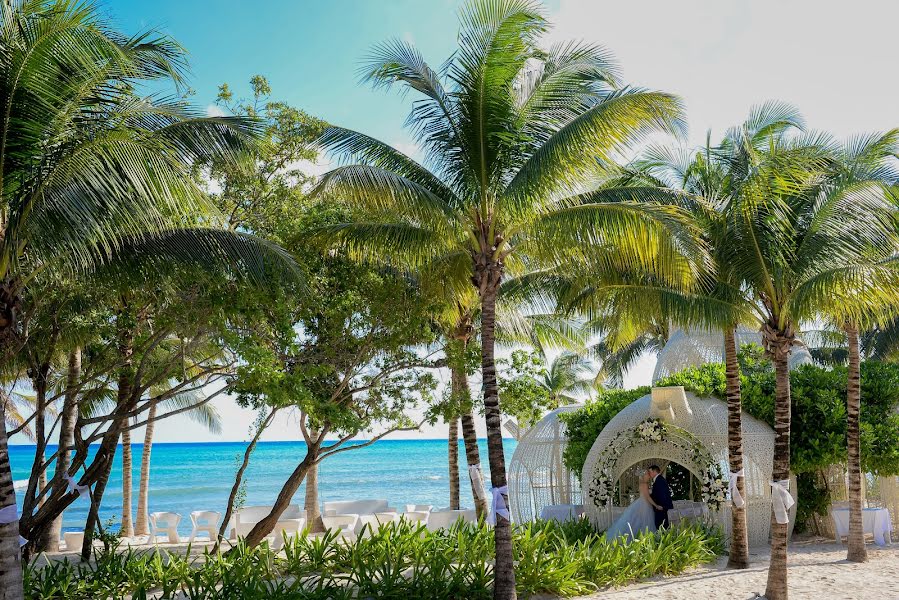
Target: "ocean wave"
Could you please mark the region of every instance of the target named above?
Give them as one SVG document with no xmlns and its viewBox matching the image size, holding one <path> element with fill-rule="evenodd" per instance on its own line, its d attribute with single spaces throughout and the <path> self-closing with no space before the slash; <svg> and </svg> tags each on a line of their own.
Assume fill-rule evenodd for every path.
<svg viewBox="0 0 899 600">
<path fill-rule="evenodd" d="M 29 482 L 28 478 L 23 480 L 16 480 L 12 483 L 14 483 L 14 489 L 21 490 L 19 489 L 23 490 L 27 488 Z"/>
</svg>

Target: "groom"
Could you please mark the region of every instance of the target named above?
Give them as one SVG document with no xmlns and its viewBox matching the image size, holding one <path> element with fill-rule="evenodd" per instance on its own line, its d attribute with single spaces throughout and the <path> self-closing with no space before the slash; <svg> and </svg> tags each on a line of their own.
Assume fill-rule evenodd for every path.
<svg viewBox="0 0 899 600">
<path fill-rule="evenodd" d="M 655 524 L 657 530 L 668 526 L 668 510 L 673 508 L 673 502 L 670 488 L 665 478 L 661 474 L 660 466 L 653 465 L 647 470 L 651 480 L 650 487 L 650 498 L 652 502 L 654 510 Z"/>
</svg>

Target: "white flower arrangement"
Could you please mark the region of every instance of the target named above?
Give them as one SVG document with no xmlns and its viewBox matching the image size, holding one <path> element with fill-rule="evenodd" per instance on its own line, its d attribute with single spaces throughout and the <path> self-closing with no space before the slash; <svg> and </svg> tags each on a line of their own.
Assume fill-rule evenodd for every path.
<svg viewBox="0 0 899 600">
<path fill-rule="evenodd" d="M 659 419 L 649 419 L 637 425 L 636 433 L 639 438 L 644 441 L 657 442 L 661 442 L 665 436 L 665 426 Z"/>
<path fill-rule="evenodd" d="M 717 465 L 711 465 L 706 471 L 704 475 L 702 487 L 702 499 L 712 510 L 718 510 L 722 504 L 726 503 L 729 486 L 729 482 L 723 478 Z"/>
</svg>

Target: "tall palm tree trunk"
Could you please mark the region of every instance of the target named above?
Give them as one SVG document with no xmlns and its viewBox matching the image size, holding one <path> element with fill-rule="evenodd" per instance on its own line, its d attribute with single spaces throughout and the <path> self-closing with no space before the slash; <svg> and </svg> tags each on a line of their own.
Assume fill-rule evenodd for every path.
<svg viewBox="0 0 899 600">
<path fill-rule="evenodd" d="M 790 442 L 791 408 L 790 385 L 788 359 L 795 336 L 791 328 L 779 329 L 768 323 L 763 328 L 763 340 L 767 353 L 774 363 L 776 383 L 775 392 L 775 440 L 772 479 L 776 482 L 790 479 Z M 788 600 L 787 572 L 787 548 L 789 524 L 772 521 L 771 528 L 771 556 L 765 596 L 768 600 Z"/>
<path fill-rule="evenodd" d="M 132 462 L 131 435 L 127 425 L 122 430 L 121 438 L 122 448 L 122 514 L 121 521 L 120 536 L 129 538 L 134 536 L 134 529 L 132 519 L 132 499 L 131 497 L 133 488 L 132 481 Z"/>
<path fill-rule="evenodd" d="M 19 521 L 14 519 L 7 523 L 0 523 L 0 600 L 23 600 L 24 596 L 21 553 L 19 543 Z M 0 510 L 10 511 L 9 506 L 16 507 L 14 486 L 11 472 L 7 439 L 5 411 L 5 405 L 0 401 Z"/>
<path fill-rule="evenodd" d="M 83 543 L 81 553 L 81 560 L 85 562 L 89 560 L 92 552 L 94 535 L 95 530 L 99 525 L 99 512 L 106 486 L 110 476 L 113 465 L 117 444 L 116 444 L 104 460 L 102 467 L 103 469 L 94 485 L 91 495 L 91 503 L 85 526 Z"/>
<path fill-rule="evenodd" d="M 71 461 L 71 453 L 74 447 L 75 439 L 75 430 L 78 413 L 77 394 L 79 381 L 81 374 L 81 347 L 76 347 L 69 352 L 68 362 L 67 379 L 60 426 L 60 436 L 54 476 L 51 484 L 54 488 L 67 486 L 64 477 L 68 472 Z M 63 513 L 55 518 L 47 529 L 48 533 L 43 539 L 44 543 L 38 542 L 37 551 L 57 552 L 62 531 Z"/>
<path fill-rule="evenodd" d="M 735 328 L 726 328 L 724 333 L 726 376 L 726 393 L 728 408 L 728 447 L 731 476 L 743 470 L 743 450 L 742 445 L 740 372 L 738 360 Z M 744 569 L 749 566 L 748 538 L 745 506 L 739 507 L 732 503 L 732 526 L 731 543 L 728 567 Z M 742 498 L 746 499 L 745 478 L 741 476 L 736 478 L 737 489 Z"/>
<path fill-rule="evenodd" d="M 456 417 L 449 419 L 448 450 L 449 486 L 449 505 L 451 510 L 459 510 L 460 506 L 460 492 L 458 444 L 458 429 L 459 419 Z"/>
<path fill-rule="evenodd" d="M 867 555 L 864 538 L 862 508 L 862 476 L 860 460 L 860 433 L 859 429 L 860 411 L 860 365 L 858 328 L 852 324 L 848 324 L 844 327 L 848 337 L 849 354 L 847 392 L 847 434 L 849 493 L 849 531 L 847 560 L 854 562 L 867 562 Z"/>
<path fill-rule="evenodd" d="M 139 489 L 136 520 L 134 530 L 135 536 L 144 536 L 149 535 L 149 520 L 148 501 L 152 446 L 157 408 L 155 403 L 148 409 L 147 420 L 141 457 L 141 463 Z"/>
<path fill-rule="evenodd" d="M 496 498 L 497 490 L 506 488 L 507 482 L 501 425 L 502 416 L 500 408 L 495 358 L 495 312 L 497 296 L 503 268 L 489 257 L 485 257 L 475 265 L 482 307 L 482 373 L 488 453 L 492 487 Z M 495 545 L 495 575 L 494 600 L 516 600 L 516 589 L 510 519 L 498 513 L 494 529 Z M 499 496 L 508 507 L 508 492 Z"/>
<path fill-rule="evenodd" d="M 473 413 L 469 411 L 462 414 L 460 419 L 467 466 L 480 466 L 480 457 Z M 479 519 L 486 518 L 488 508 L 485 496 L 481 496 L 484 492 L 482 481 L 475 481 L 469 477 L 476 513 Z M 465 383 L 467 388 L 467 377 Z"/>
</svg>

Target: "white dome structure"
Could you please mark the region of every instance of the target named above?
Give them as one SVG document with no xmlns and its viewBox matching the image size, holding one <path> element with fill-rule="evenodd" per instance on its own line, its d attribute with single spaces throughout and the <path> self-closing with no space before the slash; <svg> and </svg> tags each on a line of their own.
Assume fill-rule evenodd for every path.
<svg viewBox="0 0 899 600">
<path fill-rule="evenodd" d="M 705 363 L 724 363 L 724 347 L 722 332 L 697 329 L 685 330 L 676 328 L 670 336 L 667 342 L 659 354 L 652 379 L 653 383 L 679 372 L 689 367 L 699 366 Z M 751 343 L 761 345 L 762 340 L 760 332 L 742 326 L 737 329 L 736 336 L 737 347 Z M 790 355 L 789 365 L 791 369 L 804 364 L 813 364 L 813 359 L 805 346 L 795 346 Z"/>
<path fill-rule="evenodd" d="M 545 416 L 521 438 L 512 456 L 508 472 L 509 498 L 513 522 L 528 522 L 539 517 L 545 506 L 562 504 L 581 504 L 581 490 L 579 478 L 564 466 L 561 458 L 568 441 L 565 427 L 558 415 L 580 409 L 584 405 L 571 405 L 556 409 Z"/>
<path fill-rule="evenodd" d="M 606 529 L 631 500 L 625 493 L 636 489 L 636 474 L 654 463 L 665 468 L 668 463 L 678 463 L 701 481 L 714 471 L 724 478 L 728 478 L 727 423 L 727 404 L 717 399 L 700 398 L 680 387 L 653 388 L 652 393 L 633 402 L 616 415 L 605 427 L 592 446 L 583 468 L 582 485 L 585 515 L 600 529 Z M 770 482 L 772 474 L 775 433 L 769 426 L 744 412 L 742 416 L 746 502 L 749 544 L 764 545 L 768 539 L 772 511 Z M 729 534 L 731 524 L 730 504 L 728 499 L 712 515 Z M 643 437 L 640 428 L 652 418 L 663 424 L 666 432 L 656 439 L 652 436 Z M 795 484 L 791 484 L 791 494 L 795 497 Z M 791 522 L 795 515 L 795 504 L 791 512 Z"/>
</svg>

